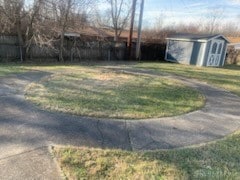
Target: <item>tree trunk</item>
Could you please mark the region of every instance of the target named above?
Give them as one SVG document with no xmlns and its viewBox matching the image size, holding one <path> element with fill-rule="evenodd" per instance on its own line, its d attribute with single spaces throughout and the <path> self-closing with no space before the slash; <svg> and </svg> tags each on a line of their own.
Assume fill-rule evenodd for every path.
<svg viewBox="0 0 240 180">
<path fill-rule="evenodd" d="M 63 54 L 64 48 L 64 35 L 67 28 L 67 24 L 69 17 L 70 10 L 72 5 L 72 0 L 68 0 L 67 3 L 67 8 L 65 10 L 62 24 L 62 28 L 60 40 L 60 47 L 59 56 L 59 60 L 60 62 L 64 62 Z"/>
<path fill-rule="evenodd" d="M 118 31 L 119 30 L 115 29 L 114 42 L 118 42 L 119 38 L 118 37 Z"/>
<path fill-rule="evenodd" d="M 60 62 L 64 62 L 63 54 L 64 48 L 64 29 L 61 33 L 60 42 L 59 56 L 59 60 Z"/>
<path fill-rule="evenodd" d="M 16 23 L 16 27 L 18 38 L 19 48 L 20 56 L 20 60 L 22 63 L 25 59 L 25 52 L 24 43 L 21 27 L 21 20 L 19 19 L 17 19 Z"/>
</svg>

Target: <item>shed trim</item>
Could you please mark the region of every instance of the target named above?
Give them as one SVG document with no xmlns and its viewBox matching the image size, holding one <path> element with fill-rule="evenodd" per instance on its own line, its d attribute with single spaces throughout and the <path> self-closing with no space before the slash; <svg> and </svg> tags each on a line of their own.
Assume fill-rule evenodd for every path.
<svg viewBox="0 0 240 180">
<path fill-rule="evenodd" d="M 177 37 L 168 37 L 165 39 L 170 40 L 184 41 L 188 41 L 201 42 L 208 42 L 212 40 L 213 39 L 215 39 L 221 37 L 228 43 L 229 43 L 228 39 L 224 36 L 222 35 L 218 35 L 220 34 L 213 36 L 209 38 L 199 37 L 198 39 L 196 36 L 196 39 L 189 38 Z M 181 36 L 180 34 L 179 36 Z"/>
<path fill-rule="evenodd" d="M 198 39 L 200 40 L 196 40 L 181 38 L 166 38 L 167 40 L 171 40 L 184 41 L 188 41 L 193 42 L 191 41 L 198 42 L 208 42 L 208 40 L 202 40 Z"/>
<path fill-rule="evenodd" d="M 204 43 L 203 46 L 203 51 L 200 63 L 200 66 L 203 66 L 204 65 L 204 61 L 206 53 L 206 49 L 207 43 Z"/>
<path fill-rule="evenodd" d="M 208 40 L 208 41 L 221 37 L 228 43 L 229 43 L 229 40 L 223 35 L 217 35 L 209 39 Z"/>
<path fill-rule="evenodd" d="M 167 41 L 167 44 L 165 54 L 165 59 L 168 60 L 167 55 L 167 53 L 169 49 L 169 41 Z"/>
<path fill-rule="evenodd" d="M 224 66 L 226 59 L 227 46 L 225 46 L 224 54 L 222 55 L 224 55 L 223 59 L 222 66 Z"/>
</svg>

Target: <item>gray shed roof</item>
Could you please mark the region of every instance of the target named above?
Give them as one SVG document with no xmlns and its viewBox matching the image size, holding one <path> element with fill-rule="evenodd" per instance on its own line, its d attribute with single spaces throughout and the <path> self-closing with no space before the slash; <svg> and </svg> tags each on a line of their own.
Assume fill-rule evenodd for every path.
<svg viewBox="0 0 240 180">
<path fill-rule="evenodd" d="M 229 43 L 229 42 L 223 35 L 217 34 L 191 34 L 183 33 L 181 34 L 175 34 L 171 35 L 167 38 L 166 39 L 178 40 L 189 41 L 193 41 L 206 42 L 212 40 L 212 39 L 221 37 Z"/>
</svg>

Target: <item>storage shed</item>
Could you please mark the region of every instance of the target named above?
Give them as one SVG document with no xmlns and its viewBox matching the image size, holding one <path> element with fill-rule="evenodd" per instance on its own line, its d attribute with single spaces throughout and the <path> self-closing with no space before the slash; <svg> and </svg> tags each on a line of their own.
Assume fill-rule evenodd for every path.
<svg viewBox="0 0 240 180">
<path fill-rule="evenodd" d="M 193 34 L 174 34 L 176 35 L 172 35 L 167 38 L 167 46 L 165 56 L 165 60 L 173 62 L 178 62 L 178 63 L 195 65 L 200 66 L 211 66 L 218 67 L 223 66 L 225 61 L 226 55 L 227 43 L 229 43 L 229 41 L 222 35 L 217 34 L 213 35 Z"/>
</svg>

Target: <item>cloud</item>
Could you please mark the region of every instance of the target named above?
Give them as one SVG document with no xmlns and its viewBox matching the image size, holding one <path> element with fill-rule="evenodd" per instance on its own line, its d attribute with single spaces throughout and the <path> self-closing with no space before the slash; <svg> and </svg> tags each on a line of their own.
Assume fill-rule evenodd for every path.
<svg viewBox="0 0 240 180">
<path fill-rule="evenodd" d="M 198 3 L 193 3 L 185 6 L 188 8 L 191 8 L 198 7 L 206 5 L 207 4 L 200 2 L 196 2 Z"/>
<path fill-rule="evenodd" d="M 240 0 L 227 0 L 234 4 L 240 4 Z"/>
</svg>

